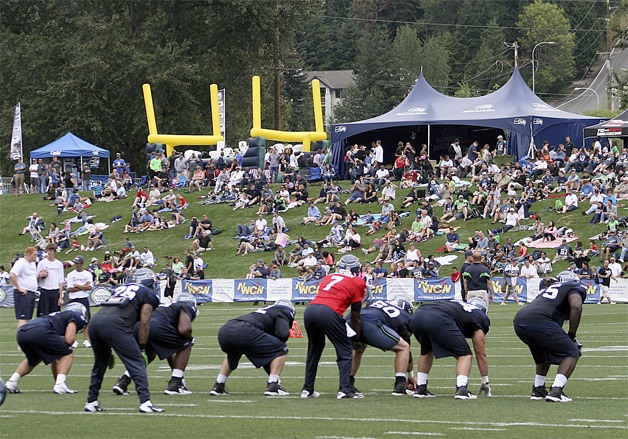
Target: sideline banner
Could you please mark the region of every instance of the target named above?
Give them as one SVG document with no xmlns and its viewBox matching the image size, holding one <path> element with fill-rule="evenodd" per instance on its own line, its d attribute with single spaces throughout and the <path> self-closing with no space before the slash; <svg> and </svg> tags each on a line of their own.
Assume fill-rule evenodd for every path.
<svg viewBox="0 0 628 439">
<path fill-rule="evenodd" d="M 414 287 L 414 301 L 417 302 L 444 300 L 453 300 L 455 296 L 454 284 L 450 278 L 441 278 L 439 279 L 414 279 L 415 284 Z"/>
<path fill-rule="evenodd" d="M 493 303 L 500 303 L 502 302 L 506 292 L 506 287 L 503 283 L 503 277 L 494 277 L 493 280 L 494 293 L 493 298 Z M 514 287 L 514 291 L 517 295 L 521 303 L 528 302 L 528 283 L 526 279 L 521 278 L 517 278 L 517 283 Z M 507 301 L 509 303 L 514 303 L 515 301 L 513 297 L 512 292 Z M 538 291 L 538 285 L 537 288 Z"/>
<path fill-rule="evenodd" d="M 274 301 L 284 299 L 296 302 L 310 302 L 316 294 L 320 280 L 305 281 L 298 278 L 283 278 L 275 280 L 267 279 L 209 279 L 194 281 L 183 280 L 177 283 L 174 293 L 175 299 L 182 294 L 194 295 L 198 303 L 219 302 L 235 302 Z M 384 278 L 372 280 L 371 289 L 374 299 L 389 300 L 397 296 L 403 296 L 415 302 L 426 302 L 459 298 L 459 287 L 448 278 L 436 279 Z M 521 302 L 531 302 L 538 294 L 540 279 L 518 279 L 517 290 Z M 612 300 L 616 302 L 628 302 L 628 278 L 622 278 L 611 281 L 610 291 Z M 96 285 L 88 297 L 90 306 L 98 306 L 112 294 L 115 286 Z M 583 280 L 582 284 L 586 286 L 587 292 L 586 304 L 598 303 L 600 296 L 600 285 L 591 280 Z M 13 286 L 0 287 L 0 308 L 14 307 Z M 501 278 L 494 278 L 495 293 L 493 303 L 500 303 L 505 295 L 501 291 Z M 160 282 L 158 286 L 163 297 L 164 282 Z M 509 302 L 515 299 L 509 298 Z"/>
</svg>

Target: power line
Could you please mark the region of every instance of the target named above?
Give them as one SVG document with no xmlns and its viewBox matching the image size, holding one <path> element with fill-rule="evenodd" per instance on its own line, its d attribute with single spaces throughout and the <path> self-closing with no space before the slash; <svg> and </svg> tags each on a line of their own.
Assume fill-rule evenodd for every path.
<svg viewBox="0 0 628 439">
<path fill-rule="evenodd" d="M 515 26 L 493 25 L 478 25 L 470 24 L 448 23 L 443 23 L 419 21 L 414 21 L 392 20 L 378 18 L 374 19 L 354 17 L 344 17 L 325 15 L 318 15 L 318 17 L 334 20 L 338 20 L 376 23 L 387 24 L 402 24 L 416 26 L 438 26 L 455 27 L 468 28 L 491 29 L 504 29 L 527 30 L 538 30 L 566 32 L 573 32 L 573 29 L 565 29 L 550 27 L 523 27 Z M 607 30 L 592 30 L 589 32 L 594 32 L 605 33 Z"/>
</svg>

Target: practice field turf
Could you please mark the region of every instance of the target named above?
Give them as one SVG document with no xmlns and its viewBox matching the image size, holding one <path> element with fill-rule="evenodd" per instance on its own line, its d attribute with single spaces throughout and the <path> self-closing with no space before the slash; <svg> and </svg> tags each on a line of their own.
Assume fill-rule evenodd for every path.
<svg viewBox="0 0 628 439">
<path fill-rule="evenodd" d="M 299 396 L 303 380 L 307 338 L 289 340 L 290 352 L 282 381 L 291 396 L 279 398 L 264 397 L 265 373 L 245 361 L 226 383 L 231 396 L 215 397 L 208 395 L 223 357 L 216 340 L 217 329 L 228 319 L 255 310 L 248 304 L 204 304 L 194 325 L 196 342 L 185 378 L 193 394 L 186 396 L 167 396 L 162 393 L 170 376 L 166 361 L 148 366 L 153 402 L 167 409 L 163 414 L 139 414 L 136 392 L 126 397 L 113 395 L 111 388 L 124 369 L 120 362 L 106 376 L 99 400 L 107 411 L 99 414 L 83 413 L 92 362 L 91 349 L 77 348 L 74 365 L 67 381 L 69 386 L 81 390 L 76 395 L 53 395 L 49 368 L 41 365 L 19 383 L 23 394 L 9 395 L 0 410 L 0 437 L 81 437 L 133 438 L 138 437 L 273 438 L 385 438 L 426 436 L 523 438 L 628 437 L 628 308 L 624 305 L 589 305 L 584 307 L 583 318 L 578 337 L 584 345 L 584 353 L 565 391 L 574 402 L 560 404 L 529 400 L 535 368 L 528 350 L 515 336 L 511 321 L 518 308 L 514 305 L 491 306 L 489 313 L 492 323 L 487 343 L 493 397 L 469 401 L 454 400 L 455 374 L 453 359 L 435 360 L 428 387 L 438 396 L 431 399 L 392 396 L 393 380 L 393 354 L 371 348 L 366 351 L 355 385 L 367 395 L 361 400 L 336 400 L 338 377 L 333 348 L 328 343 L 319 370 L 316 388 L 322 394 L 319 399 L 301 400 Z M 2 309 L 0 313 L 0 375 L 6 380 L 24 356 L 16 348 L 14 310 Z M 470 387 L 475 393 L 480 383 L 475 363 L 470 378 Z M 302 325 L 303 306 L 297 306 L 297 321 Z M 556 369 L 552 366 L 548 380 L 551 385 Z M 413 341 L 415 362 L 420 348 Z"/>
</svg>

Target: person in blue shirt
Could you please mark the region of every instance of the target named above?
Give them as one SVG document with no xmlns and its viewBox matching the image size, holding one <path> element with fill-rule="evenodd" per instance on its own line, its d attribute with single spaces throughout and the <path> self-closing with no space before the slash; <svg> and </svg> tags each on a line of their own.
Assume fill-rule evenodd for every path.
<svg viewBox="0 0 628 439">
<path fill-rule="evenodd" d="M 116 158 L 113 163 L 113 167 L 119 175 L 123 175 L 124 171 L 129 172 L 129 168 L 125 160 L 122 158 L 120 153 L 116 153 Z"/>
</svg>

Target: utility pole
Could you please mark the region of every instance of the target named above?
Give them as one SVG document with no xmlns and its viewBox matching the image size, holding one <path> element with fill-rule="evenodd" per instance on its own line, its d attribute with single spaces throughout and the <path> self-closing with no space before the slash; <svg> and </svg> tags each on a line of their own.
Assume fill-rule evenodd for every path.
<svg viewBox="0 0 628 439">
<path fill-rule="evenodd" d="M 276 10 L 275 42 L 274 65 L 274 110 L 275 130 L 281 130 L 281 102 L 280 104 L 281 96 L 281 64 L 280 53 L 281 49 L 280 45 L 281 37 L 280 39 L 279 7 L 279 1 L 276 0 L 275 4 Z"/>
<path fill-rule="evenodd" d="M 608 109 L 613 110 L 613 96 L 612 92 L 613 86 L 613 81 L 611 65 L 611 52 L 612 48 L 611 33 L 610 4 L 610 0 L 606 0 L 606 47 L 608 63 L 607 78 L 607 103 Z"/>
<path fill-rule="evenodd" d="M 514 49 L 514 66 L 516 70 L 518 67 L 518 52 L 519 46 L 516 40 L 515 42 L 511 43 L 504 42 L 505 45 L 510 49 Z"/>
</svg>

